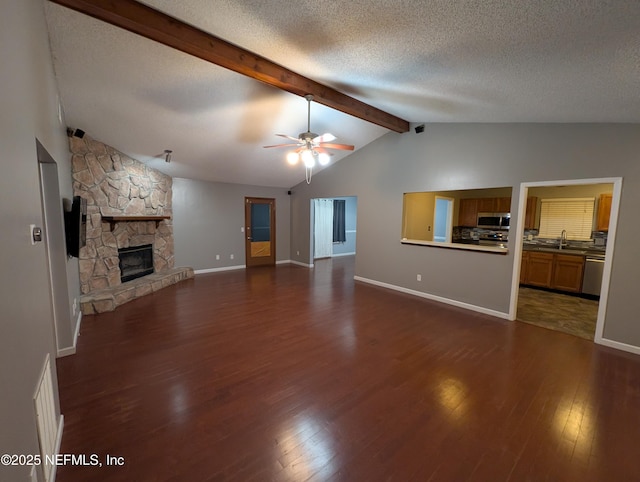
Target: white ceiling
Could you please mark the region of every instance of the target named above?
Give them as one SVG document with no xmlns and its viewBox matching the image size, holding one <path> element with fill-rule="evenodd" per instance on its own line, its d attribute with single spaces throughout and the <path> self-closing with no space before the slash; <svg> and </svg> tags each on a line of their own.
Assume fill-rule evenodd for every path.
<svg viewBox="0 0 640 482">
<path fill-rule="evenodd" d="M 640 122 L 640 1 L 636 0 L 357 0 L 349 1 L 311 0 L 150 0 L 142 2 L 344 93 L 414 123 L 447 122 Z M 235 183 L 290 187 L 304 180 L 304 169 L 286 164 L 286 149 L 262 149 L 263 145 L 282 143 L 276 132 L 295 136 L 307 130 L 306 100 L 60 6 L 45 2 L 56 74 L 67 125 L 85 130 L 88 134 L 172 176 Z M 314 103 L 311 108 L 311 128 L 316 133 L 332 132 L 340 143 L 354 144 L 357 150 L 389 131 L 383 128 Z M 165 163 L 161 155 L 165 149 L 173 149 L 172 163 Z M 332 164 L 349 154 L 336 150 Z"/>
</svg>

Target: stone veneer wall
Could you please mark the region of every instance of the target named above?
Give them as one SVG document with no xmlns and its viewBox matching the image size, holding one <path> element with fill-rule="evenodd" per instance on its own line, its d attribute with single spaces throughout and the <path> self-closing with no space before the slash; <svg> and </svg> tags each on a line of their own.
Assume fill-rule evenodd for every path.
<svg viewBox="0 0 640 482">
<path fill-rule="evenodd" d="M 172 178 L 86 135 L 82 139 L 74 136 L 70 137 L 70 148 L 72 155 L 72 173 L 74 194 L 87 199 L 87 245 L 80 250 L 79 259 L 81 290 L 84 294 L 121 284 L 118 254 L 118 248 L 148 244 L 153 244 L 154 268 L 157 273 L 174 268 L 174 246 L 172 220 L 163 220 L 156 229 L 155 221 L 118 222 L 111 233 L 109 222 L 101 220 L 103 215 L 172 215 Z"/>
</svg>

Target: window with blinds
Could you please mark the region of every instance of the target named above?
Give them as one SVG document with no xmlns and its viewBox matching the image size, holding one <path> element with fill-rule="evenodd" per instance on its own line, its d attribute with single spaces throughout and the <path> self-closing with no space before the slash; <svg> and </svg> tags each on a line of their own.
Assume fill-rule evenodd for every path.
<svg viewBox="0 0 640 482">
<path fill-rule="evenodd" d="M 561 198 L 559 199 L 541 199 L 541 205 L 539 237 L 544 238 L 559 238 L 563 230 L 566 230 L 567 235 L 567 239 L 580 240 L 587 240 L 591 238 L 594 215 L 595 198 Z"/>
</svg>

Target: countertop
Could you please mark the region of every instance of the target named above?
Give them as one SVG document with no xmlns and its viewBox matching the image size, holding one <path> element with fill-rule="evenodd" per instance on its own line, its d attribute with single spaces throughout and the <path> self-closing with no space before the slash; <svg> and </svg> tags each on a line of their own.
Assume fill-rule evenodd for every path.
<svg viewBox="0 0 640 482">
<path fill-rule="evenodd" d="M 554 253 L 572 255 L 595 257 L 604 259 L 605 255 L 605 247 L 597 246 L 572 245 L 571 243 L 561 249 L 557 244 L 553 244 L 541 242 L 533 242 L 525 241 L 523 244 L 523 251 L 530 251 Z"/>
</svg>

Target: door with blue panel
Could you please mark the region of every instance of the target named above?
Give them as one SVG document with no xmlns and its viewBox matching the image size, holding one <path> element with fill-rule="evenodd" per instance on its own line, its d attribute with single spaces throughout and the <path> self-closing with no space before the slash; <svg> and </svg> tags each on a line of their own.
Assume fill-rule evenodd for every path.
<svg viewBox="0 0 640 482">
<path fill-rule="evenodd" d="M 275 199 L 269 198 L 252 198 L 246 197 L 245 202 L 246 264 L 247 267 L 267 265 L 275 265 Z"/>
</svg>

